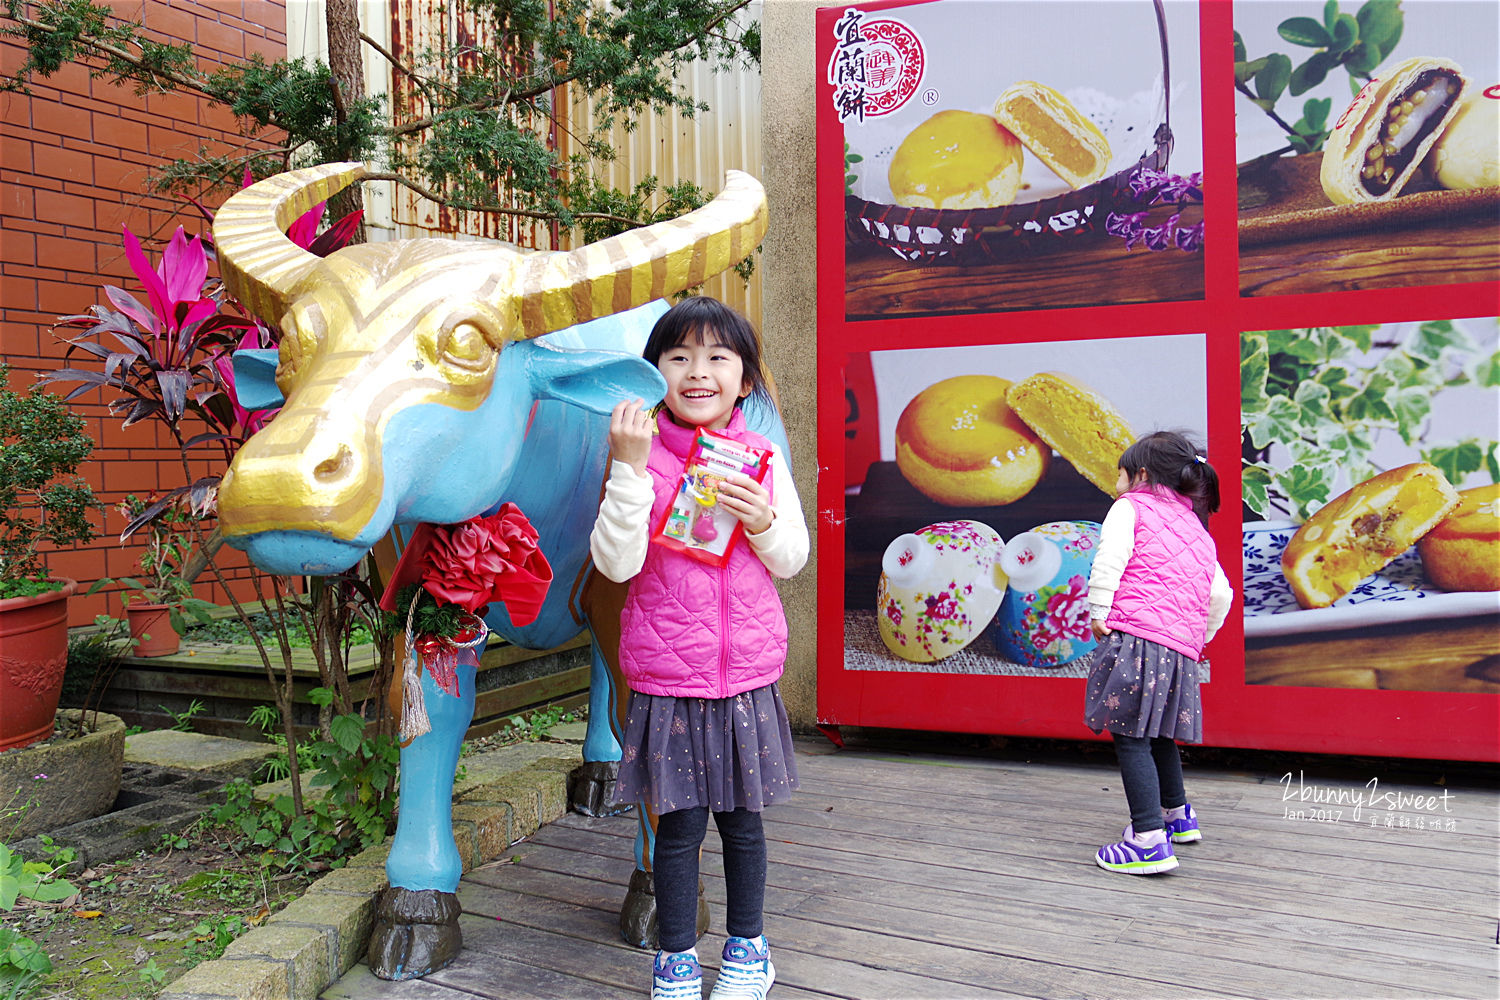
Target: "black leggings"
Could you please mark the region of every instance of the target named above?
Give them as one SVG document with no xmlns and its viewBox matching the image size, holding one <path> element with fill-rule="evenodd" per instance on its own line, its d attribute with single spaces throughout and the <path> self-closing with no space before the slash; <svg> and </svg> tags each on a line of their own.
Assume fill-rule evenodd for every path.
<svg viewBox="0 0 1500 1000">
<path fill-rule="evenodd" d="M 1133 826 L 1136 834 L 1164 828 L 1161 810 L 1176 808 L 1186 803 L 1179 748 L 1173 740 L 1162 737 L 1135 737 L 1114 733 L 1113 738 Z"/>
<path fill-rule="evenodd" d="M 670 953 L 683 952 L 693 947 L 697 940 L 697 917 L 700 849 L 706 833 L 709 810 L 703 807 L 668 812 L 659 817 L 653 859 L 654 882 L 661 950 Z M 730 936 L 753 938 L 761 935 L 767 860 L 761 813 L 740 809 L 713 814 L 722 840 L 727 897 L 726 928 Z"/>
</svg>

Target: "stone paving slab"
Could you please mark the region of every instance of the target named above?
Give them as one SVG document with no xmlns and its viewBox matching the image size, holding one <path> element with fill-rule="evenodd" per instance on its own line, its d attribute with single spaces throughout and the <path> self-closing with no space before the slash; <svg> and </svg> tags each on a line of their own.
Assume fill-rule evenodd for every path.
<svg viewBox="0 0 1500 1000">
<path fill-rule="evenodd" d="M 222 958 L 199 965 L 169 986 L 158 1000 L 302 1000 L 316 997 L 364 957 L 378 895 L 388 885 L 384 867 L 390 841 L 364 851 L 310 886 L 306 894 L 231 944 Z M 504 856 L 512 845 L 565 813 L 567 805 L 566 777 L 581 761 L 581 744 L 545 742 L 516 744 L 461 759 L 465 777 L 454 785 L 455 839 L 466 871 Z"/>
<path fill-rule="evenodd" d="M 271 743 L 246 741 L 204 734 L 171 730 L 155 730 L 126 737 L 125 761 L 148 764 L 209 775 L 226 782 L 235 779 L 251 779 L 264 761 L 281 751 Z"/>
</svg>

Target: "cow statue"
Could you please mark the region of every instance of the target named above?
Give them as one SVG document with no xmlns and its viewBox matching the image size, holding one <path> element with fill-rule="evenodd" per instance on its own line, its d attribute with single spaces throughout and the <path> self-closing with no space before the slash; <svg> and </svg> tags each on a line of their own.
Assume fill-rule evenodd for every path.
<svg viewBox="0 0 1500 1000">
<path fill-rule="evenodd" d="M 717 198 L 692 213 L 567 252 L 534 252 L 492 242 L 422 239 L 350 246 L 322 259 L 298 247 L 283 232 L 292 219 L 366 174 L 362 164 L 341 162 L 270 177 L 233 195 L 216 214 L 214 232 L 224 284 L 251 312 L 283 333 L 272 364 L 264 355 L 236 356 L 237 388 L 246 407 L 281 405 L 281 413 L 242 447 L 220 485 L 219 516 L 223 537 L 269 573 L 332 574 L 352 567 L 395 526 L 462 521 L 513 501 L 531 518 L 556 580 L 536 621 L 516 628 L 500 605 L 486 619 L 494 632 L 527 648 L 551 648 L 577 635 L 596 608 L 590 719 L 584 747 L 585 769 L 619 759 L 619 746 L 608 728 L 624 690 L 613 668 L 621 593 L 588 569 L 588 535 L 597 507 L 607 450 L 608 414 L 621 398 L 661 399 L 666 384 L 640 354 L 651 324 L 666 307 L 659 301 L 733 265 L 753 251 L 766 230 L 765 192 L 753 177 L 733 170 Z M 421 977 L 450 964 L 461 946 L 456 895 L 462 865 L 452 835 L 451 788 L 460 745 L 475 708 L 475 669 L 460 667 L 460 695 L 449 696 L 424 672 L 421 683 L 432 729 L 401 749 L 400 810 L 369 953 L 372 971 L 387 980 Z M 622 932 L 640 946 L 649 935 L 651 818 L 643 810 L 635 873 L 622 912 Z M 750 424 L 786 448 L 784 430 L 772 405 L 746 411 Z M 570 602 L 584 579 L 582 613 Z"/>
</svg>

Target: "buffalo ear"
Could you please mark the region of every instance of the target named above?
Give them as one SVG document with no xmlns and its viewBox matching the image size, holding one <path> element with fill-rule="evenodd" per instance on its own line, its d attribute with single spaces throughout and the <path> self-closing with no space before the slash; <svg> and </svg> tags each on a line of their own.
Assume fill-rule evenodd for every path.
<svg viewBox="0 0 1500 1000">
<path fill-rule="evenodd" d="M 553 347 L 535 340 L 511 343 L 504 353 L 519 352 L 525 354 L 522 363 L 536 399 L 554 399 L 598 413 L 609 413 L 621 400 L 641 398 L 649 407 L 659 403 L 666 394 L 666 382 L 655 367 L 637 355 L 611 351 L 568 349 Z"/>
<path fill-rule="evenodd" d="M 246 410 L 261 410 L 278 408 L 285 402 L 284 396 L 277 384 L 275 376 L 278 363 L 279 351 L 273 348 L 236 350 L 232 356 L 235 392 L 239 405 Z"/>
</svg>

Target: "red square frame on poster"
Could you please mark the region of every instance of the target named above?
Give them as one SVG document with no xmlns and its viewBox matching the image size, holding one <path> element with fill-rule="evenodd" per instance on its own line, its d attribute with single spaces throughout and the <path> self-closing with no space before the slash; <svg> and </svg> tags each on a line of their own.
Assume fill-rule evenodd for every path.
<svg viewBox="0 0 1500 1000">
<path fill-rule="evenodd" d="M 1338 675 L 1337 664 L 1308 663 L 1307 682 L 1247 682 L 1241 499 L 1241 341 L 1246 332 L 1324 327 L 1351 328 L 1497 315 L 1500 309 L 1500 250 L 1481 224 L 1472 263 L 1433 272 L 1463 279 L 1412 284 L 1352 281 L 1295 264 L 1287 249 L 1241 243 L 1236 192 L 1237 164 L 1233 46 L 1236 11 L 1227 1 L 1207 0 L 1196 7 L 1196 51 L 1209 55 L 1171 72 L 1201 87 L 1202 246 L 1172 259 L 1201 258 L 1201 277 L 1179 279 L 1145 270 L 1135 285 L 1159 290 L 1146 302 L 1112 294 L 1119 269 L 1154 267 L 1143 248 L 1086 282 L 1102 300 L 1049 306 L 1024 297 L 1009 300 L 1002 280 L 1010 273 L 1035 278 L 1034 262 L 942 272 L 943 264 L 920 265 L 898 275 L 886 261 L 848 249 L 859 234 L 846 189 L 846 130 L 836 110 L 833 61 L 840 47 L 840 22 L 854 9 L 873 19 L 916 20 L 910 11 L 979 0 L 895 0 L 821 9 L 816 12 L 818 203 L 818 357 L 819 541 L 817 713 L 818 723 L 1079 739 L 1096 738 L 1082 723 L 1082 678 L 847 667 L 846 558 L 851 558 L 846 483 L 862 483 L 879 462 L 882 428 L 873 404 L 872 352 L 961 350 L 996 345 L 1055 345 L 1067 357 L 1086 355 L 1102 337 L 1117 343 L 1195 342 L 1203 365 L 1204 441 L 1221 478 L 1223 508 L 1209 524 L 1223 567 L 1236 591 L 1235 608 L 1207 650 L 1212 678 L 1202 686 L 1205 745 L 1466 760 L 1500 759 L 1500 611 L 1461 618 L 1489 649 L 1489 674 L 1471 669 L 1457 690 L 1380 689 L 1320 683 Z M 916 33 L 918 53 L 899 29 L 883 38 L 894 85 L 912 87 L 911 59 L 935 61 L 933 40 Z M 1024 2 L 989 0 L 982 30 L 1024 31 Z M 1285 295 L 1275 280 L 1253 284 L 1250 264 L 1284 267 Z M 1444 657 L 1443 631 L 1401 650 L 1430 648 L 1435 673 Z M 1408 239 L 1419 261 L 1427 234 L 1392 228 L 1386 239 Z M 945 310 L 940 300 L 967 297 L 968 305 Z M 1347 667 L 1374 678 L 1379 663 Z"/>
</svg>

